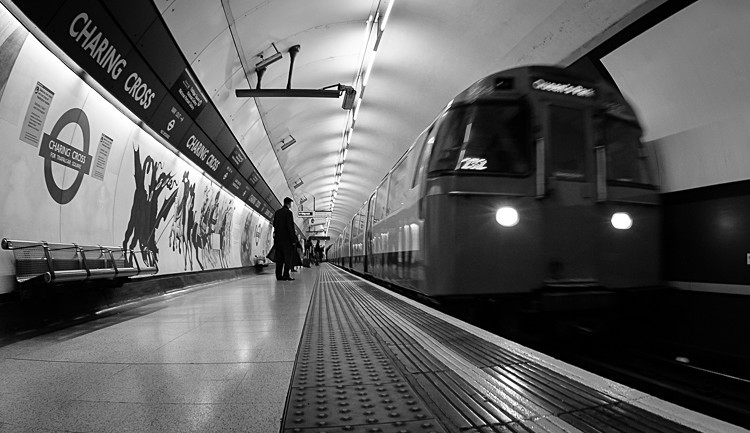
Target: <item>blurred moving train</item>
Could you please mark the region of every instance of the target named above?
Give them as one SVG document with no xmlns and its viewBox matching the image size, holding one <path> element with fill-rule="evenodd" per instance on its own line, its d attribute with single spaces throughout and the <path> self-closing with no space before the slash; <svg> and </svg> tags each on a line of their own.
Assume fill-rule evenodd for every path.
<svg viewBox="0 0 750 433">
<path fill-rule="evenodd" d="M 652 176 L 647 155 L 639 137 L 643 134 L 632 108 L 610 84 L 580 78 L 553 66 L 528 66 L 496 73 L 480 80 L 455 97 L 400 158 L 333 244 L 328 258 L 337 265 L 433 298 L 535 293 L 541 290 L 575 293 L 595 289 L 616 290 L 656 286 L 661 284 L 659 192 Z"/>
</svg>

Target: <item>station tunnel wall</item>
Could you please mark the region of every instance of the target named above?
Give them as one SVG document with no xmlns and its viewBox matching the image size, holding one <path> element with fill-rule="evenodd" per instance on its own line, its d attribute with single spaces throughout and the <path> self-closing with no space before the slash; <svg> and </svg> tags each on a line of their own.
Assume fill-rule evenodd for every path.
<svg viewBox="0 0 750 433">
<path fill-rule="evenodd" d="M 669 247 L 665 253 L 665 272 L 669 281 L 712 283 L 750 287 L 750 226 L 745 223 L 750 217 L 750 180 L 669 193 L 664 195 L 665 227 L 664 226 L 665 244 Z"/>
<path fill-rule="evenodd" d="M 30 34 L 4 7 L 0 7 L 0 134 L 3 138 L 0 166 L 0 238 L 127 247 L 137 249 L 148 248 L 156 254 L 160 274 L 177 273 L 254 265 L 254 256 L 265 256 L 272 244 L 271 227 L 267 220 L 162 144 L 112 105 Z M 15 289 L 13 253 L 3 250 L 0 254 L 0 293 L 7 293 Z"/>
<path fill-rule="evenodd" d="M 653 27 L 637 35 L 600 60 L 625 96 L 634 103 L 644 127 L 644 138 L 657 156 L 664 209 L 664 277 L 671 284 L 694 290 L 743 294 L 750 294 L 750 229 L 747 222 L 750 218 L 750 154 L 748 120 L 750 116 L 750 83 L 746 72 L 750 66 L 750 49 L 745 42 L 750 36 L 750 3 L 733 0 L 703 0 L 692 3 Z"/>
</svg>

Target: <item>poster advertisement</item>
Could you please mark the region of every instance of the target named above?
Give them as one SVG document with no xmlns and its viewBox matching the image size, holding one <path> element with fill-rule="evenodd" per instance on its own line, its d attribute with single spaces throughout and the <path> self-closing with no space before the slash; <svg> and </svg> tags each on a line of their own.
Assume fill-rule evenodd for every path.
<svg viewBox="0 0 750 433">
<path fill-rule="evenodd" d="M 269 222 L 243 202 L 166 148 L 92 89 L 27 32 L 1 5 L 0 21 L 7 29 L 0 38 L 0 57 L 12 60 L 12 64 L 4 63 L 0 69 L 0 134 L 7 138 L 2 144 L 0 166 L 0 238 L 124 247 L 138 252 L 147 249 L 153 253 L 161 274 L 186 272 L 254 265 L 256 256 L 264 256 L 270 248 L 271 230 Z M 15 289 L 13 252 L 1 250 L 0 255 L 0 294 Z M 210 160 L 212 150 L 195 140 L 193 150 L 206 152 L 206 166 L 218 165 Z M 240 184 L 236 188 L 244 190 L 246 185 Z M 176 131 L 176 125 L 165 130 Z"/>
</svg>

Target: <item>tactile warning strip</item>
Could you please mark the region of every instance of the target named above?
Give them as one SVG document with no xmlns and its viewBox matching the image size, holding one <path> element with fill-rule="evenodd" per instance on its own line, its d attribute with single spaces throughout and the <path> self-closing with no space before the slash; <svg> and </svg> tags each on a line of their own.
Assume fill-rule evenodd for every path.
<svg viewBox="0 0 750 433">
<path fill-rule="evenodd" d="M 282 423 L 282 431 L 312 433 L 369 432 L 445 432 L 428 409 L 422 398 L 415 394 L 413 387 L 406 381 L 362 317 L 357 304 L 331 277 L 330 273 L 320 272 L 328 277 L 317 280 L 296 360 L 292 382 Z"/>
<path fill-rule="evenodd" d="M 395 359 L 405 378 L 448 430 L 474 433 L 495 432 L 569 432 L 573 431 L 596 432 L 694 432 L 694 430 L 617 399 L 567 377 L 507 349 L 493 345 L 469 332 L 444 321 L 340 271 L 329 269 L 321 274 L 320 284 L 355 311 L 359 328 L 369 341 L 376 339 L 383 342 L 386 359 Z"/>
</svg>

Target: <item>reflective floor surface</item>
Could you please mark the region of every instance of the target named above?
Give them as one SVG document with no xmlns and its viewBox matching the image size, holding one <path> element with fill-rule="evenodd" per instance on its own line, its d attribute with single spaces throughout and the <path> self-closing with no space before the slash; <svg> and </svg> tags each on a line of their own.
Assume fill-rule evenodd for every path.
<svg viewBox="0 0 750 433">
<path fill-rule="evenodd" d="M 296 281 L 276 281 L 272 269 L 260 275 L 224 282 L 60 331 L 19 342 L 0 348 L 0 432 L 278 432 L 298 345 L 318 270 L 314 267 L 294 274 Z"/>
</svg>

